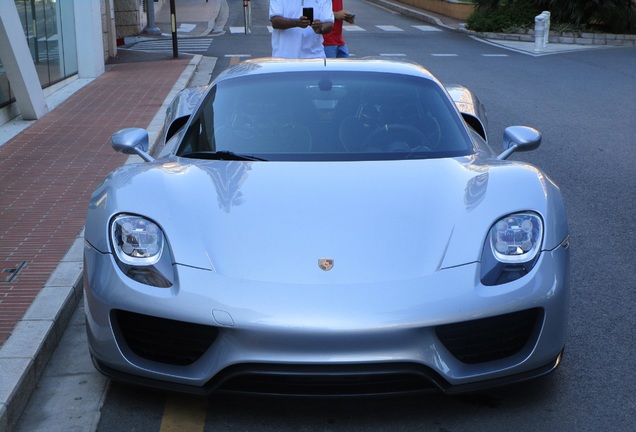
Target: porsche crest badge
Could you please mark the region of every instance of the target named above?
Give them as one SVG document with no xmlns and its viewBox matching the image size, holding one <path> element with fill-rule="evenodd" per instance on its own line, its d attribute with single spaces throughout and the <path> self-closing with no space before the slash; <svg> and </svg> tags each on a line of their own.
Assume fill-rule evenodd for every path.
<svg viewBox="0 0 636 432">
<path fill-rule="evenodd" d="M 324 271 L 328 271 L 332 269 L 334 265 L 334 260 L 329 258 L 323 258 L 318 260 L 318 264 L 320 268 Z"/>
</svg>

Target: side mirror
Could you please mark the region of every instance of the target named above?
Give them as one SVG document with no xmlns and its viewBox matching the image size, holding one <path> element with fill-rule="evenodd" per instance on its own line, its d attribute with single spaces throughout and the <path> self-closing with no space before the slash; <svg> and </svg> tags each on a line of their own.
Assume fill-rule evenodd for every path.
<svg viewBox="0 0 636 432">
<path fill-rule="evenodd" d="M 525 126 L 510 126 L 504 130 L 503 144 L 504 152 L 499 155 L 497 159 L 502 160 L 507 158 L 516 151 L 531 151 L 537 149 L 541 143 L 542 137 L 540 132 L 533 128 Z"/>
<path fill-rule="evenodd" d="M 113 148 L 118 152 L 133 155 L 133 154 L 138 155 L 147 162 L 151 162 L 155 160 L 147 153 L 149 148 L 149 137 L 147 131 L 141 128 L 127 128 L 118 131 L 112 135 L 111 140 Z"/>
</svg>

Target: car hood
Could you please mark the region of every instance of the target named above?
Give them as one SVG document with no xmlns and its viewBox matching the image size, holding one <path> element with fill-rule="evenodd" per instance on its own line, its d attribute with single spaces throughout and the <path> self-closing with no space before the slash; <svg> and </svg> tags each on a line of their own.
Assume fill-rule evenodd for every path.
<svg viewBox="0 0 636 432">
<path fill-rule="evenodd" d="M 488 230 L 497 219 L 511 212 L 532 209 L 541 213 L 547 211 L 545 185 L 540 174 L 526 165 L 507 163 L 496 166 L 480 165 L 470 158 L 401 161 L 335 162 L 258 162 L 178 160 L 160 164 L 144 164 L 137 168 L 124 167 L 103 184 L 93 196 L 91 208 L 106 195 L 108 203 L 101 210 L 103 220 L 121 212 L 141 214 L 157 222 L 166 234 L 175 263 L 210 270 L 226 277 L 286 283 L 317 283 L 323 281 L 326 272 L 319 267 L 319 259 L 333 260 L 333 268 L 328 271 L 330 283 L 359 283 L 406 279 L 428 275 L 443 269 L 478 261 Z M 510 193 L 510 178 L 516 186 L 530 192 L 522 195 Z M 87 223 L 87 239 L 93 235 Z"/>
</svg>

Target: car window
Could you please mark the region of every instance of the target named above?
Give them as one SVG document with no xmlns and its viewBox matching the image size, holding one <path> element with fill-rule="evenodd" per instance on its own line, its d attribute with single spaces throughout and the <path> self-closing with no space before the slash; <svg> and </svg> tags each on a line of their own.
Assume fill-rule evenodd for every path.
<svg viewBox="0 0 636 432">
<path fill-rule="evenodd" d="M 473 152 L 472 143 L 461 120 L 452 103 L 436 82 L 421 78 L 381 73 L 323 72 L 291 72 L 234 78 L 220 82 L 212 89 L 191 121 L 178 154 L 184 156 L 213 152 L 227 152 L 254 156 L 267 160 L 362 160 L 441 157 L 466 155 Z"/>
</svg>

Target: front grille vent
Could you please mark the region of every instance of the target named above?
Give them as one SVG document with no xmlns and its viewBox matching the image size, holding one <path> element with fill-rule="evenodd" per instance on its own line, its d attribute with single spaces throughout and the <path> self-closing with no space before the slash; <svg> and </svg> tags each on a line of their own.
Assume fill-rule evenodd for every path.
<svg viewBox="0 0 636 432">
<path fill-rule="evenodd" d="M 382 395 L 416 393 L 439 390 L 435 382 L 440 380 L 435 373 L 420 365 L 382 363 L 378 364 L 331 364 L 327 365 L 259 364 L 247 364 L 235 365 L 225 370 L 218 380 L 221 390 L 229 392 L 276 395 L 313 396 L 337 396 Z"/>
<path fill-rule="evenodd" d="M 497 360 L 511 356 L 519 352 L 529 341 L 535 328 L 543 320 L 543 311 L 539 308 L 535 308 L 518 312 L 481 319 L 449 324 L 436 327 L 436 334 L 442 343 L 456 358 L 464 363 L 473 364 Z"/>
<path fill-rule="evenodd" d="M 167 364 L 185 366 L 194 363 L 207 351 L 218 335 L 218 331 L 216 327 L 161 318 L 119 310 L 114 310 L 113 315 L 113 320 L 128 347 L 138 356 L 145 359 Z"/>
</svg>

